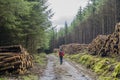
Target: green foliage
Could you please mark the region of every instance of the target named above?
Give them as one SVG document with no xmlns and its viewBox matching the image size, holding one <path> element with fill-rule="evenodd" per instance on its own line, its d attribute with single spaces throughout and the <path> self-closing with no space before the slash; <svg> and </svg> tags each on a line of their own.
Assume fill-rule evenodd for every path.
<svg viewBox="0 0 120 80">
<path fill-rule="evenodd" d="M 100 77 L 99 80 L 118 80 L 120 79 L 109 77 Z"/>
<path fill-rule="evenodd" d="M 35 61 L 35 62 L 40 63 L 38 64 L 42 67 L 45 67 L 47 61 L 46 56 L 46 54 L 44 53 L 39 53 L 41 54 L 36 54 L 34 55 Z"/>
<path fill-rule="evenodd" d="M 9 80 L 5 78 L 4 78 L 0 78 L 0 80 Z"/>
<path fill-rule="evenodd" d="M 83 64 L 88 68 L 93 68 L 94 66 L 92 65 L 96 64 L 94 63 L 98 61 L 94 59 L 93 58 L 91 55 L 85 55 L 81 56 L 81 57 L 78 61 L 78 63 L 82 63 Z"/>
<path fill-rule="evenodd" d="M 1 0 L 0 3 L 0 19 L 1 17 L 0 24 L 1 22 L 0 27 L 0 44 L 1 46 L 6 45 L 22 44 L 24 46 L 28 49 L 31 53 L 36 51 L 36 49 L 42 47 L 47 47 L 48 45 L 48 41 L 47 43 L 45 42 L 47 37 L 45 30 L 51 26 L 51 24 L 49 20 L 49 17 L 51 13 L 51 8 L 50 10 L 46 9 L 48 8 L 48 5 L 46 5 L 47 0 L 15 0 Z"/>
<path fill-rule="evenodd" d="M 75 54 L 75 55 L 70 56 L 70 60 L 71 59 L 75 61 L 77 61 L 79 59 L 80 55 L 79 54 Z"/>
<path fill-rule="evenodd" d="M 65 36 L 65 32 L 64 28 L 60 28 L 59 33 L 58 32 L 59 36 Z"/>
<path fill-rule="evenodd" d="M 120 77 L 120 63 L 117 63 L 115 67 L 114 71 L 112 75 L 114 76 L 112 77 Z"/>
<path fill-rule="evenodd" d="M 66 43 L 87 43 L 87 44 L 91 42 L 98 34 L 108 34 L 113 32 L 114 26 L 113 28 L 112 24 L 116 24 L 115 19 L 113 16 L 116 16 L 115 10 L 116 10 L 120 7 L 116 8 L 118 7 L 115 8 L 116 5 L 117 7 L 115 0 L 110 0 L 112 1 L 106 0 L 89 0 L 87 6 L 83 8 L 81 6 L 79 9 L 74 19 L 68 27 L 67 35 L 66 37 L 66 33 L 63 31 L 66 30 L 66 27 L 62 28 L 64 29 L 59 30 L 57 34 L 58 34 L 58 35 L 53 42 L 56 45 L 60 46 L 65 44 L 66 42 L 66 38 L 68 42 Z M 64 40 L 65 38 L 65 43 L 61 40 Z M 111 9 L 107 9 L 110 7 L 111 7 Z"/>
<path fill-rule="evenodd" d="M 29 75 L 27 76 L 23 76 L 22 79 L 25 80 L 38 80 L 39 79 L 37 75 Z"/>
<path fill-rule="evenodd" d="M 118 62 L 115 60 L 111 58 L 103 58 L 95 56 L 94 56 L 87 54 L 75 54 L 73 55 L 66 55 L 66 58 L 68 58 L 80 64 L 82 64 L 86 66 L 86 67 L 91 69 L 96 73 L 99 75 L 99 79 L 97 80 L 119 80 L 120 78 L 120 62 Z"/>
<path fill-rule="evenodd" d="M 109 66 L 108 66 L 110 63 L 110 59 L 104 58 L 106 59 L 103 59 L 96 63 L 93 69 L 96 73 L 101 74 L 106 70 L 110 69 L 109 68 Z"/>
<path fill-rule="evenodd" d="M 25 2 L 22 0 L 11 0 L 13 1 L 7 0 L 1 0 L 0 3 L 1 6 L 0 7 L 1 10 L 0 15 L 1 20 L 0 21 L 1 25 L 0 23 L 0 29 L 3 31 L 0 31 L 1 40 L 0 41 L 1 41 L 0 44 L 2 45 L 6 43 L 6 44 L 15 43 L 16 43 L 16 40 L 14 39 L 18 38 L 18 39 L 22 36 L 17 36 L 20 35 L 22 30 L 19 26 L 21 22 L 20 21 L 19 16 L 25 15 L 27 13 L 28 9 L 26 6 L 26 2 Z M 7 42 L 6 39 L 9 38 L 9 39 Z M 22 8 L 23 7 L 25 8 Z"/>
</svg>

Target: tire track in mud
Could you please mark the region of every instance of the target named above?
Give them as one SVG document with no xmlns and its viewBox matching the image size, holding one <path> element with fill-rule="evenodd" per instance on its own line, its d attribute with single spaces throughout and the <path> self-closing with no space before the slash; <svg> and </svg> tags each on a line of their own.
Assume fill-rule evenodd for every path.
<svg viewBox="0 0 120 80">
<path fill-rule="evenodd" d="M 62 65 L 60 65 L 59 60 L 60 59 L 53 55 L 48 55 L 48 62 L 47 67 L 44 73 L 43 72 L 43 76 L 38 80 L 96 80 L 94 79 L 93 79 L 86 74 L 81 71 L 81 73 L 75 66 L 74 68 L 74 64 L 70 64 L 69 62 L 64 60 Z"/>
<path fill-rule="evenodd" d="M 43 76 L 39 79 L 42 80 L 54 80 L 55 76 L 54 71 L 54 66 L 53 68 L 54 64 L 54 60 L 51 55 L 49 55 L 47 56 L 48 60 L 47 67 L 44 73 L 43 72 Z"/>
</svg>

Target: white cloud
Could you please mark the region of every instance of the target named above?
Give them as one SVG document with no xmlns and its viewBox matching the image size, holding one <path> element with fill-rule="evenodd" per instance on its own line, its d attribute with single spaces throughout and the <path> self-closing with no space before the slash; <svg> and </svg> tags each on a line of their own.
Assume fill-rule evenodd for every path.
<svg viewBox="0 0 120 80">
<path fill-rule="evenodd" d="M 53 25 L 59 25 L 57 26 L 64 25 L 64 22 L 67 21 L 69 25 L 77 13 L 78 10 L 80 6 L 84 7 L 87 3 L 88 0 L 48 0 L 49 4 L 50 4 L 50 8 L 54 9 L 53 10 L 54 13 L 55 11 L 55 14 L 52 19 Z"/>
<path fill-rule="evenodd" d="M 58 25 L 65 24 L 65 22 L 66 20 L 69 25 L 72 19 L 72 16 L 69 17 L 67 16 L 64 17 L 62 17 L 58 19 L 54 20 L 53 19 L 53 23 L 57 25 L 58 23 Z"/>
</svg>

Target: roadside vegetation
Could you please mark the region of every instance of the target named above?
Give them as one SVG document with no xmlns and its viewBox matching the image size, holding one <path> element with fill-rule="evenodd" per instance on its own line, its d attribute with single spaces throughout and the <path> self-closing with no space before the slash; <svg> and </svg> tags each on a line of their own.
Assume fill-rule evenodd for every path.
<svg viewBox="0 0 120 80">
<path fill-rule="evenodd" d="M 94 72 L 99 76 L 98 80 L 119 80 L 120 78 L 120 62 L 119 62 L 114 58 L 101 57 L 95 56 L 90 55 L 85 53 L 84 54 L 78 53 L 80 54 L 76 54 L 68 55 L 66 53 L 65 57 L 76 62 L 77 63 L 81 64 L 92 70 Z"/>
<path fill-rule="evenodd" d="M 46 65 L 47 61 L 46 54 L 45 53 L 41 53 L 39 54 L 35 54 L 34 57 L 35 58 L 34 61 L 35 62 L 39 64 L 40 66 L 44 68 Z"/>
<path fill-rule="evenodd" d="M 46 54 L 44 53 L 39 53 L 41 54 L 36 54 L 32 55 L 34 56 L 34 65 L 32 71 L 31 69 L 31 74 L 21 77 L 24 79 L 22 80 L 39 80 L 39 78 L 42 74 L 42 73 L 46 67 L 45 67 L 47 63 L 47 61 Z"/>
</svg>

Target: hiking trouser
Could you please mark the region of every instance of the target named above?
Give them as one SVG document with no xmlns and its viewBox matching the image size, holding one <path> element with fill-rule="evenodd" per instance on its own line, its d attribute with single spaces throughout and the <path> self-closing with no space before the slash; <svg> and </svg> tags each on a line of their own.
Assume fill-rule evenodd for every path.
<svg viewBox="0 0 120 80">
<path fill-rule="evenodd" d="M 59 56 L 60 58 L 60 64 L 64 63 L 63 62 L 63 56 Z"/>
</svg>

